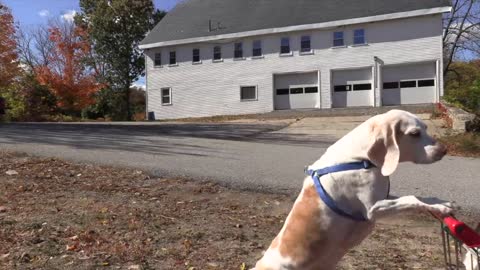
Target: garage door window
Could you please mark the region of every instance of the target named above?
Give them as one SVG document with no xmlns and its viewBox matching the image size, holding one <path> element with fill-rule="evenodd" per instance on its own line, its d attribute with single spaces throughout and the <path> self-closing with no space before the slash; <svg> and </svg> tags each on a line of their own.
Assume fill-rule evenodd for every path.
<svg viewBox="0 0 480 270">
<path fill-rule="evenodd" d="M 433 79 L 429 79 L 427 80 L 418 80 L 418 87 L 430 87 L 435 86 L 435 81 Z"/>
<path fill-rule="evenodd" d="M 303 90 L 305 89 L 302 88 L 291 88 L 290 90 L 290 94 L 303 94 Z"/>
<path fill-rule="evenodd" d="M 399 87 L 399 82 L 387 82 L 383 83 L 383 89 L 398 89 Z"/>
<path fill-rule="evenodd" d="M 171 92 L 171 88 L 162 88 L 161 91 L 161 95 L 162 105 L 172 105 Z"/>
<path fill-rule="evenodd" d="M 278 96 L 279 95 L 287 95 L 289 94 L 289 90 L 288 88 L 286 89 L 277 89 L 276 91 Z"/>
<path fill-rule="evenodd" d="M 241 102 L 242 101 L 253 101 L 257 100 L 257 87 L 255 86 L 242 86 L 240 89 Z"/>
<path fill-rule="evenodd" d="M 351 85 L 335 85 L 334 87 L 334 91 L 337 92 L 342 92 L 351 91 Z"/>
<path fill-rule="evenodd" d="M 372 85 L 369 83 L 367 84 L 357 84 L 353 85 L 353 91 L 357 91 L 370 90 L 372 89 Z"/>
<path fill-rule="evenodd" d="M 305 93 L 318 93 L 318 87 L 306 87 L 305 89 Z"/>
<path fill-rule="evenodd" d="M 401 81 L 400 84 L 400 88 L 413 88 L 417 87 L 417 81 L 413 80 L 414 81 Z"/>
</svg>

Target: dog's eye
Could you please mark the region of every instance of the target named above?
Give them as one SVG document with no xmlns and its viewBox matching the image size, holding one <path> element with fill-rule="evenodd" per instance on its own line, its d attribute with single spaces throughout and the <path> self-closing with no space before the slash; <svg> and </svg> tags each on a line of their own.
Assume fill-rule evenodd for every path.
<svg viewBox="0 0 480 270">
<path fill-rule="evenodd" d="M 409 133 L 409 135 L 413 137 L 419 137 L 421 133 L 420 132 L 419 130 L 415 130 Z"/>
</svg>

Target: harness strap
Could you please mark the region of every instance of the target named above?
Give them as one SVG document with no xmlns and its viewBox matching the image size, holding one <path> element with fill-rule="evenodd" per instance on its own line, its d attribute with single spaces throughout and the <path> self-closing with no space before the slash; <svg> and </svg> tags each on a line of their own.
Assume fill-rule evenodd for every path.
<svg viewBox="0 0 480 270">
<path fill-rule="evenodd" d="M 308 170 L 306 167 L 305 173 L 310 176 L 311 176 L 314 182 L 317 192 L 326 205 L 333 211 L 339 215 L 356 221 L 368 221 L 363 215 L 356 215 L 348 213 L 343 210 L 339 208 L 333 199 L 326 191 L 321 183 L 320 178 L 325 175 L 337 172 L 348 171 L 353 170 L 368 169 L 375 166 L 369 161 L 365 160 L 366 161 L 348 163 L 340 164 L 332 166 L 317 170 Z"/>
</svg>

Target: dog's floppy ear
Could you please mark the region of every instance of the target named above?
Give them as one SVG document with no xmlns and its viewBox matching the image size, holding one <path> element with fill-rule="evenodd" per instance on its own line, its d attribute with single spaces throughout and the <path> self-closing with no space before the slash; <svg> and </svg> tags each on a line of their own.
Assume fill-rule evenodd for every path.
<svg viewBox="0 0 480 270">
<path fill-rule="evenodd" d="M 391 175 L 396 169 L 398 165 L 400 158 L 400 150 L 398 145 L 399 121 L 394 123 L 386 123 L 382 125 L 376 125 L 372 128 L 373 134 L 373 141 L 369 150 L 368 151 L 368 156 L 371 161 L 377 166 L 381 168 L 382 175 L 387 176 Z"/>
</svg>

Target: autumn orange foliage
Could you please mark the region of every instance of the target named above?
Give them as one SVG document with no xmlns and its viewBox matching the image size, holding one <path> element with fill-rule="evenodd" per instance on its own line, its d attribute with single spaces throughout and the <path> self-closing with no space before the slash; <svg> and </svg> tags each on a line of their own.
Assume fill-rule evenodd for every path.
<svg viewBox="0 0 480 270">
<path fill-rule="evenodd" d="M 12 83 L 14 78 L 18 75 L 19 70 L 17 58 L 16 47 L 15 33 L 14 20 L 10 10 L 0 2 L 0 88 L 5 87 Z"/>
<path fill-rule="evenodd" d="M 84 36 L 88 34 L 83 29 L 73 26 L 73 31 L 63 31 L 57 27 L 49 29 L 50 35 L 50 39 L 55 45 L 50 57 L 48 65 L 37 67 L 36 73 L 38 81 L 42 84 L 48 86 L 57 99 L 57 103 L 58 107 L 66 111 L 78 111 L 94 103 L 94 93 L 104 87 L 96 81 L 94 71 L 88 68 L 83 61 L 90 51 L 90 46 Z"/>
</svg>

